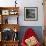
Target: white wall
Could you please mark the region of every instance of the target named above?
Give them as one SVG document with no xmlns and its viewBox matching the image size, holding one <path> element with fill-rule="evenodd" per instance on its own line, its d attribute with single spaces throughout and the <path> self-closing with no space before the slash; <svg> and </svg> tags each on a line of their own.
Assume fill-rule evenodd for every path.
<svg viewBox="0 0 46 46">
<path fill-rule="evenodd" d="M 44 23 L 43 22 L 44 15 L 43 14 L 43 9 L 42 2 L 44 1 L 40 0 L 17 0 L 17 4 L 18 2 L 17 7 L 18 5 L 20 9 L 19 10 L 19 16 L 20 14 L 19 18 L 19 22 L 20 26 L 43 26 Z M 38 7 L 38 21 L 24 21 L 24 7 Z M 0 6 L 4 7 L 5 5 L 5 7 L 10 6 L 15 6 L 15 5 L 14 1 L 16 0 L 0 0 Z"/>
<path fill-rule="evenodd" d="M 16 0 L 0 0 L 0 6 L 2 7 L 6 6 L 4 7 L 13 6 L 14 6 L 15 3 L 13 2 Z"/>
<path fill-rule="evenodd" d="M 24 0 L 24 4 L 23 2 L 20 7 L 21 7 L 20 12 L 20 16 L 19 20 L 21 24 L 19 25 L 26 26 L 24 25 L 29 26 L 43 26 L 43 16 L 44 18 L 43 11 L 42 0 Z M 24 7 L 38 7 L 38 21 L 24 21 Z M 20 20 L 20 18 L 21 18 L 21 19 Z"/>
</svg>

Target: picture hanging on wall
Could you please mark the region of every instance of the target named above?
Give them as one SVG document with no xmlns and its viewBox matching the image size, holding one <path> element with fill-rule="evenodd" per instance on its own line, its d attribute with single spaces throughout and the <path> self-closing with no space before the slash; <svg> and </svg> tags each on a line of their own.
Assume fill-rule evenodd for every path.
<svg viewBox="0 0 46 46">
<path fill-rule="evenodd" d="M 36 7 L 24 7 L 24 20 L 27 21 L 37 21 L 38 19 L 38 8 Z"/>
</svg>

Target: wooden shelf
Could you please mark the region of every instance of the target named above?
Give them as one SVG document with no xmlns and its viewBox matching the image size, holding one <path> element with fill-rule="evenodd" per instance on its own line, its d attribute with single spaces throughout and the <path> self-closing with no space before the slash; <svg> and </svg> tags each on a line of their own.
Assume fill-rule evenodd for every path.
<svg viewBox="0 0 46 46">
<path fill-rule="evenodd" d="M 4 13 L 8 12 L 9 14 L 6 14 L 8 15 L 20 15 L 18 14 L 19 8 L 20 7 L 0 7 L 0 13 L 1 15 L 3 10 L 4 12 L 6 9 L 6 12 Z M 15 14 L 10 14 L 10 13 L 11 12 Z M 14 12 L 18 12 L 16 14 Z M 5 14 L 3 14 L 5 15 L 7 15 Z"/>
<path fill-rule="evenodd" d="M 6 46 L 18 46 L 18 43 L 20 42 L 16 41 L 6 41 L 4 42 L 5 41 L 1 42 L 1 45 Z"/>
<path fill-rule="evenodd" d="M 18 34 L 18 31 L 19 31 L 20 27 L 18 23 L 18 16 L 19 16 L 19 7 L 0 7 L 0 21 L 1 21 L 1 24 L 0 23 L 1 41 L 0 41 L 0 46 L 18 46 L 18 43 L 19 42 L 18 39 L 17 39 L 17 41 L 16 41 L 16 38 L 18 38 L 17 34 Z M 12 37 L 10 37 L 10 38 L 8 37 L 8 39 L 10 39 L 8 42 L 7 40 L 3 39 L 4 37 L 2 37 L 2 35 L 5 35 L 3 34 L 4 33 L 3 31 L 4 31 L 4 29 L 10 29 L 10 31 L 14 31 L 14 33 L 11 35 L 10 36 L 12 36 L 13 35 L 13 39 L 10 39 L 10 38 L 12 38 Z M 9 17 L 9 16 L 14 16 L 15 17 L 17 16 L 15 23 L 17 21 L 17 23 L 14 24 L 10 24 L 8 23 L 8 18 L 7 17 Z M 6 32 L 7 36 L 9 35 Z M 15 34 L 16 34 L 16 37 L 15 37 Z M 15 41 L 12 40 L 15 39 Z M 6 18 L 6 19 L 5 19 Z M 7 31 L 7 30 L 6 31 Z M 11 32 L 10 32 L 11 33 Z M 17 34 L 16 34 L 17 33 Z M 13 34 L 14 34 L 14 35 Z"/>
<path fill-rule="evenodd" d="M 9 43 L 15 42 L 19 42 L 19 40 L 14 40 L 16 41 L 9 40 L 11 41 L 3 41 L 4 42 L 6 43 L 11 42 Z M 2 42 L 2 41 L 1 41 L 1 42 Z"/>
<path fill-rule="evenodd" d="M 19 7 L 0 7 L 1 10 L 10 9 L 10 10 L 14 9 L 18 10 Z"/>
<path fill-rule="evenodd" d="M 20 27 L 17 23 L 16 25 L 14 24 L 0 24 L 1 31 L 6 28 L 12 29 L 14 32 L 14 29 L 16 29 L 18 33 Z"/>
</svg>

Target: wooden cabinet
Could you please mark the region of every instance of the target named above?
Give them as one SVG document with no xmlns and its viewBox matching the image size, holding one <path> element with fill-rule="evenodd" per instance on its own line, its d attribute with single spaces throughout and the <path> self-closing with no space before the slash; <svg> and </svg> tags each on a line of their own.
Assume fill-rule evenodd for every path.
<svg viewBox="0 0 46 46">
<path fill-rule="evenodd" d="M 0 39 L 2 40 L 0 41 L 0 46 L 18 46 L 18 41 L 19 41 L 19 39 L 16 40 L 16 37 L 18 38 L 17 34 L 18 35 L 18 31 L 19 31 L 18 17 L 19 17 L 19 7 L 0 7 L 0 32 L 2 33 L 0 35 L 1 35 L 1 38 Z M 12 17 L 12 18 L 9 18 L 9 17 Z M 7 35 L 6 37 L 5 35 Z M 11 39 L 9 39 L 11 37 Z M 14 19 L 12 20 L 12 19 Z M 5 34 L 5 33 L 7 33 Z M 16 18 L 16 19 L 15 18 Z M 14 22 L 14 23 L 13 23 Z M 12 34 L 11 34 L 12 33 Z M 4 35 L 4 36 L 3 35 Z M 3 37 L 2 36 L 3 36 Z"/>
</svg>

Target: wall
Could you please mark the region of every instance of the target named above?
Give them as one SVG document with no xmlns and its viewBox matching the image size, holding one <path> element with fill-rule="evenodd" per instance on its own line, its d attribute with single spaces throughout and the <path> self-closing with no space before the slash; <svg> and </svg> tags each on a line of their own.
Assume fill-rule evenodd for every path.
<svg viewBox="0 0 46 46">
<path fill-rule="evenodd" d="M 0 0 L 0 6 L 3 7 L 7 7 L 14 6 L 14 1 L 16 0 Z"/>
<path fill-rule="evenodd" d="M 45 46 L 46 46 L 46 0 L 44 0 L 44 14 L 45 12 L 44 17 L 44 40 Z"/>
<path fill-rule="evenodd" d="M 19 8 L 19 16 L 20 14 L 19 18 L 19 22 L 20 26 L 43 26 L 44 23 L 43 22 L 44 15 L 43 14 L 43 8 L 42 4 L 43 0 L 20 0 L 22 1 L 18 0 L 17 1 L 18 4 L 16 5 L 19 6 L 20 10 Z M 24 21 L 24 7 L 38 7 L 38 21 Z M 0 6 L 4 7 L 5 5 L 5 7 L 9 6 L 7 7 L 11 6 L 15 6 L 15 5 L 14 1 L 16 0 L 8 0 L 10 1 L 6 0 L 0 0 Z M 9 18 L 9 20 L 10 20 L 10 19 Z"/>
<path fill-rule="evenodd" d="M 46 26 L 46 0 L 44 0 L 44 14 L 45 12 L 44 17 L 44 26 Z"/>
<path fill-rule="evenodd" d="M 19 22 L 20 22 L 19 24 L 22 26 L 43 26 L 43 17 L 45 16 L 43 15 L 43 6 L 42 6 L 42 0 L 24 0 L 24 3 L 22 3 L 20 7 L 22 8 L 20 9 L 20 18 L 19 18 Z M 24 7 L 38 7 L 38 21 L 24 21 Z M 23 4 L 25 4 L 23 5 Z M 21 19 L 20 18 L 21 18 Z M 23 23 L 23 24 L 22 23 Z"/>
<path fill-rule="evenodd" d="M 24 35 L 24 34 L 28 28 L 32 28 L 35 33 L 36 33 L 38 38 L 41 43 L 43 43 L 43 39 L 42 28 L 41 26 L 21 26 L 20 29 L 19 35 L 20 43 L 22 39 Z"/>
<path fill-rule="evenodd" d="M 42 27 L 40 27 L 40 26 L 44 26 L 44 12 L 43 12 L 43 5 L 42 5 L 43 0 L 22 0 L 20 1 L 20 0 L 17 0 L 17 2 L 18 3 L 17 6 L 19 6 L 19 14 L 20 16 L 19 16 L 19 24 L 20 24 L 20 26 L 35 26 L 30 28 L 31 28 L 35 29 L 36 32 L 37 32 L 37 34 L 40 39 L 41 42 L 43 39 L 42 38 L 43 38 L 43 34 L 42 33 L 43 33 Z M 24 21 L 24 7 L 38 7 L 38 21 Z M 12 6 L 15 6 L 15 3 L 14 2 L 15 0 L 0 0 L 0 6 L 3 7 L 5 6 L 5 7 L 10 7 L 11 6 L 12 7 Z M 21 36 L 21 34 L 23 34 L 23 31 L 25 31 L 25 30 L 27 27 L 20 27 L 21 29 L 20 29 L 20 36 Z M 9 21 L 12 17 L 9 17 Z M 22 37 L 19 37 L 22 38 Z M 14 22 L 14 21 L 13 21 Z M 36 26 L 36 27 L 35 27 Z M 38 26 L 39 26 L 39 27 Z"/>
</svg>

